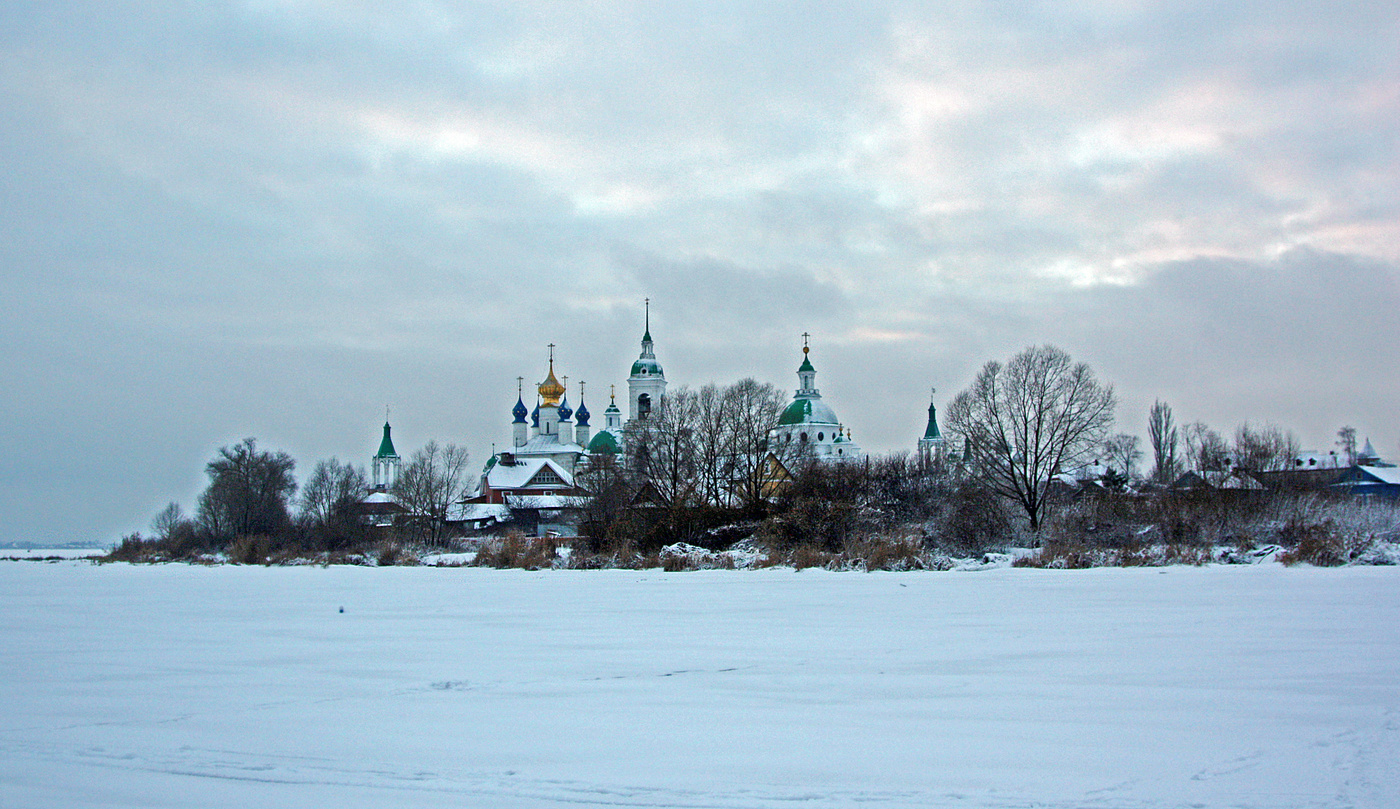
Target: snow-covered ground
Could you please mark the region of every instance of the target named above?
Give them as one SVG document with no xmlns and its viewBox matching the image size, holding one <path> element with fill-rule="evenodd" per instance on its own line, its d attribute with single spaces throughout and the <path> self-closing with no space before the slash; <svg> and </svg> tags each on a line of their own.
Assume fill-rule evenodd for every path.
<svg viewBox="0 0 1400 809">
<path fill-rule="evenodd" d="M 813 807 L 1400 807 L 1400 568 L 1289 569 L 1280 566 L 869 574 L 810 571 L 499 571 L 465 568 L 263 568 L 0 563 L 0 679 L 0 807 L 440 807 L 444 806 Z"/>
<path fill-rule="evenodd" d="M 109 549 L 94 547 L 72 548 L 0 548 L 0 560 L 8 561 L 13 560 L 22 560 L 33 561 L 38 560 L 92 558 L 105 555 Z"/>
</svg>

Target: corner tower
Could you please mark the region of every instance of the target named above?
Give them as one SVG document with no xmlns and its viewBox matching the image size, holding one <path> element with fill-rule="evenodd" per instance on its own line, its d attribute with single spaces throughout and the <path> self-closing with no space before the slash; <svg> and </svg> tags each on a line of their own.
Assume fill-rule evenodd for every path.
<svg viewBox="0 0 1400 809">
<path fill-rule="evenodd" d="M 928 418 L 925 432 L 919 440 L 917 445 L 919 458 L 922 465 L 926 469 L 941 458 L 944 450 L 945 440 L 942 436 L 936 420 L 936 408 L 933 398 L 936 393 L 936 388 L 931 391 L 931 400 L 928 409 Z"/>
<path fill-rule="evenodd" d="M 377 452 L 372 461 L 372 476 L 373 488 L 378 491 L 386 491 L 394 486 L 399 474 L 401 463 L 401 458 L 396 452 L 391 437 L 391 428 L 386 415 L 386 422 L 384 423 L 381 443 Z"/>
</svg>

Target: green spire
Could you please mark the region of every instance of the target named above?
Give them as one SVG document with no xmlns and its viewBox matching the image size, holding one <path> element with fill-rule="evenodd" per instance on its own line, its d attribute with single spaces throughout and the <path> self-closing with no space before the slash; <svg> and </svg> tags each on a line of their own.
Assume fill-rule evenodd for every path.
<svg viewBox="0 0 1400 809">
<path fill-rule="evenodd" d="M 941 439 L 941 434 L 936 421 L 936 407 L 932 402 L 928 409 L 928 420 L 925 432 L 923 438 L 926 440 L 936 440 Z"/>
<path fill-rule="evenodd" d="M 378 451 L 375 457 L 383 458 L 386 457 L 398 457 L 391 439 L 391 431 L 390 424 L 386 420 L 383 430 L 383 437 Z"/>
</svg>

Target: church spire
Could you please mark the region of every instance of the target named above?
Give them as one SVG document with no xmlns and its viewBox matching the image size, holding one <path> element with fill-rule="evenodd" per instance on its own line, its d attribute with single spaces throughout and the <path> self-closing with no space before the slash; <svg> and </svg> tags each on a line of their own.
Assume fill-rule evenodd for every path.
<svg viewBox="0 0 1400 809">
<path fill-rule="evenodd" d="M 933 397 L 936 395 L 936 387 L 931 389 L 931 400 L 928 409 L 928 419 L 926 429 L 923 438 L 925 440 L 941 440 L 942 438 L 936 419 L 936 408 Z"/>
<path fill-rule="evenodd" d="M 799 377 L 800 387 L 796 394 L 801 397 L 820 398 L 820 393 L 815 387 L 815 379 L 816 371 L 809 358 L 810 347 L 809 342 L 810 335 L 804 331 L 802 335 L 803 341 L 803 361 L 797 372 Z"/>
</svg>

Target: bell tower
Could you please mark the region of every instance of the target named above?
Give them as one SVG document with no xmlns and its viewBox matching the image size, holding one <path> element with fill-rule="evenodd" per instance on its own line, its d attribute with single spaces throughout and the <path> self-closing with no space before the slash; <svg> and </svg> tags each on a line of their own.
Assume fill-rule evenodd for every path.
<svg viewBox="0 0 1400 809">
<path fill-rule="evenodd" d="M 661 366 L 655 357 L 653 341 L 649 329 L 649 297 L 645 301 L 646 310 L 644 335 L 641 342 L 642 350 L 638 360 L 634 362 L 628 382 L 629 394 L 629 426 L 637 422 L 644 422 L 660 411 L 662 406 L 667 383 Z"/>
</svg>

